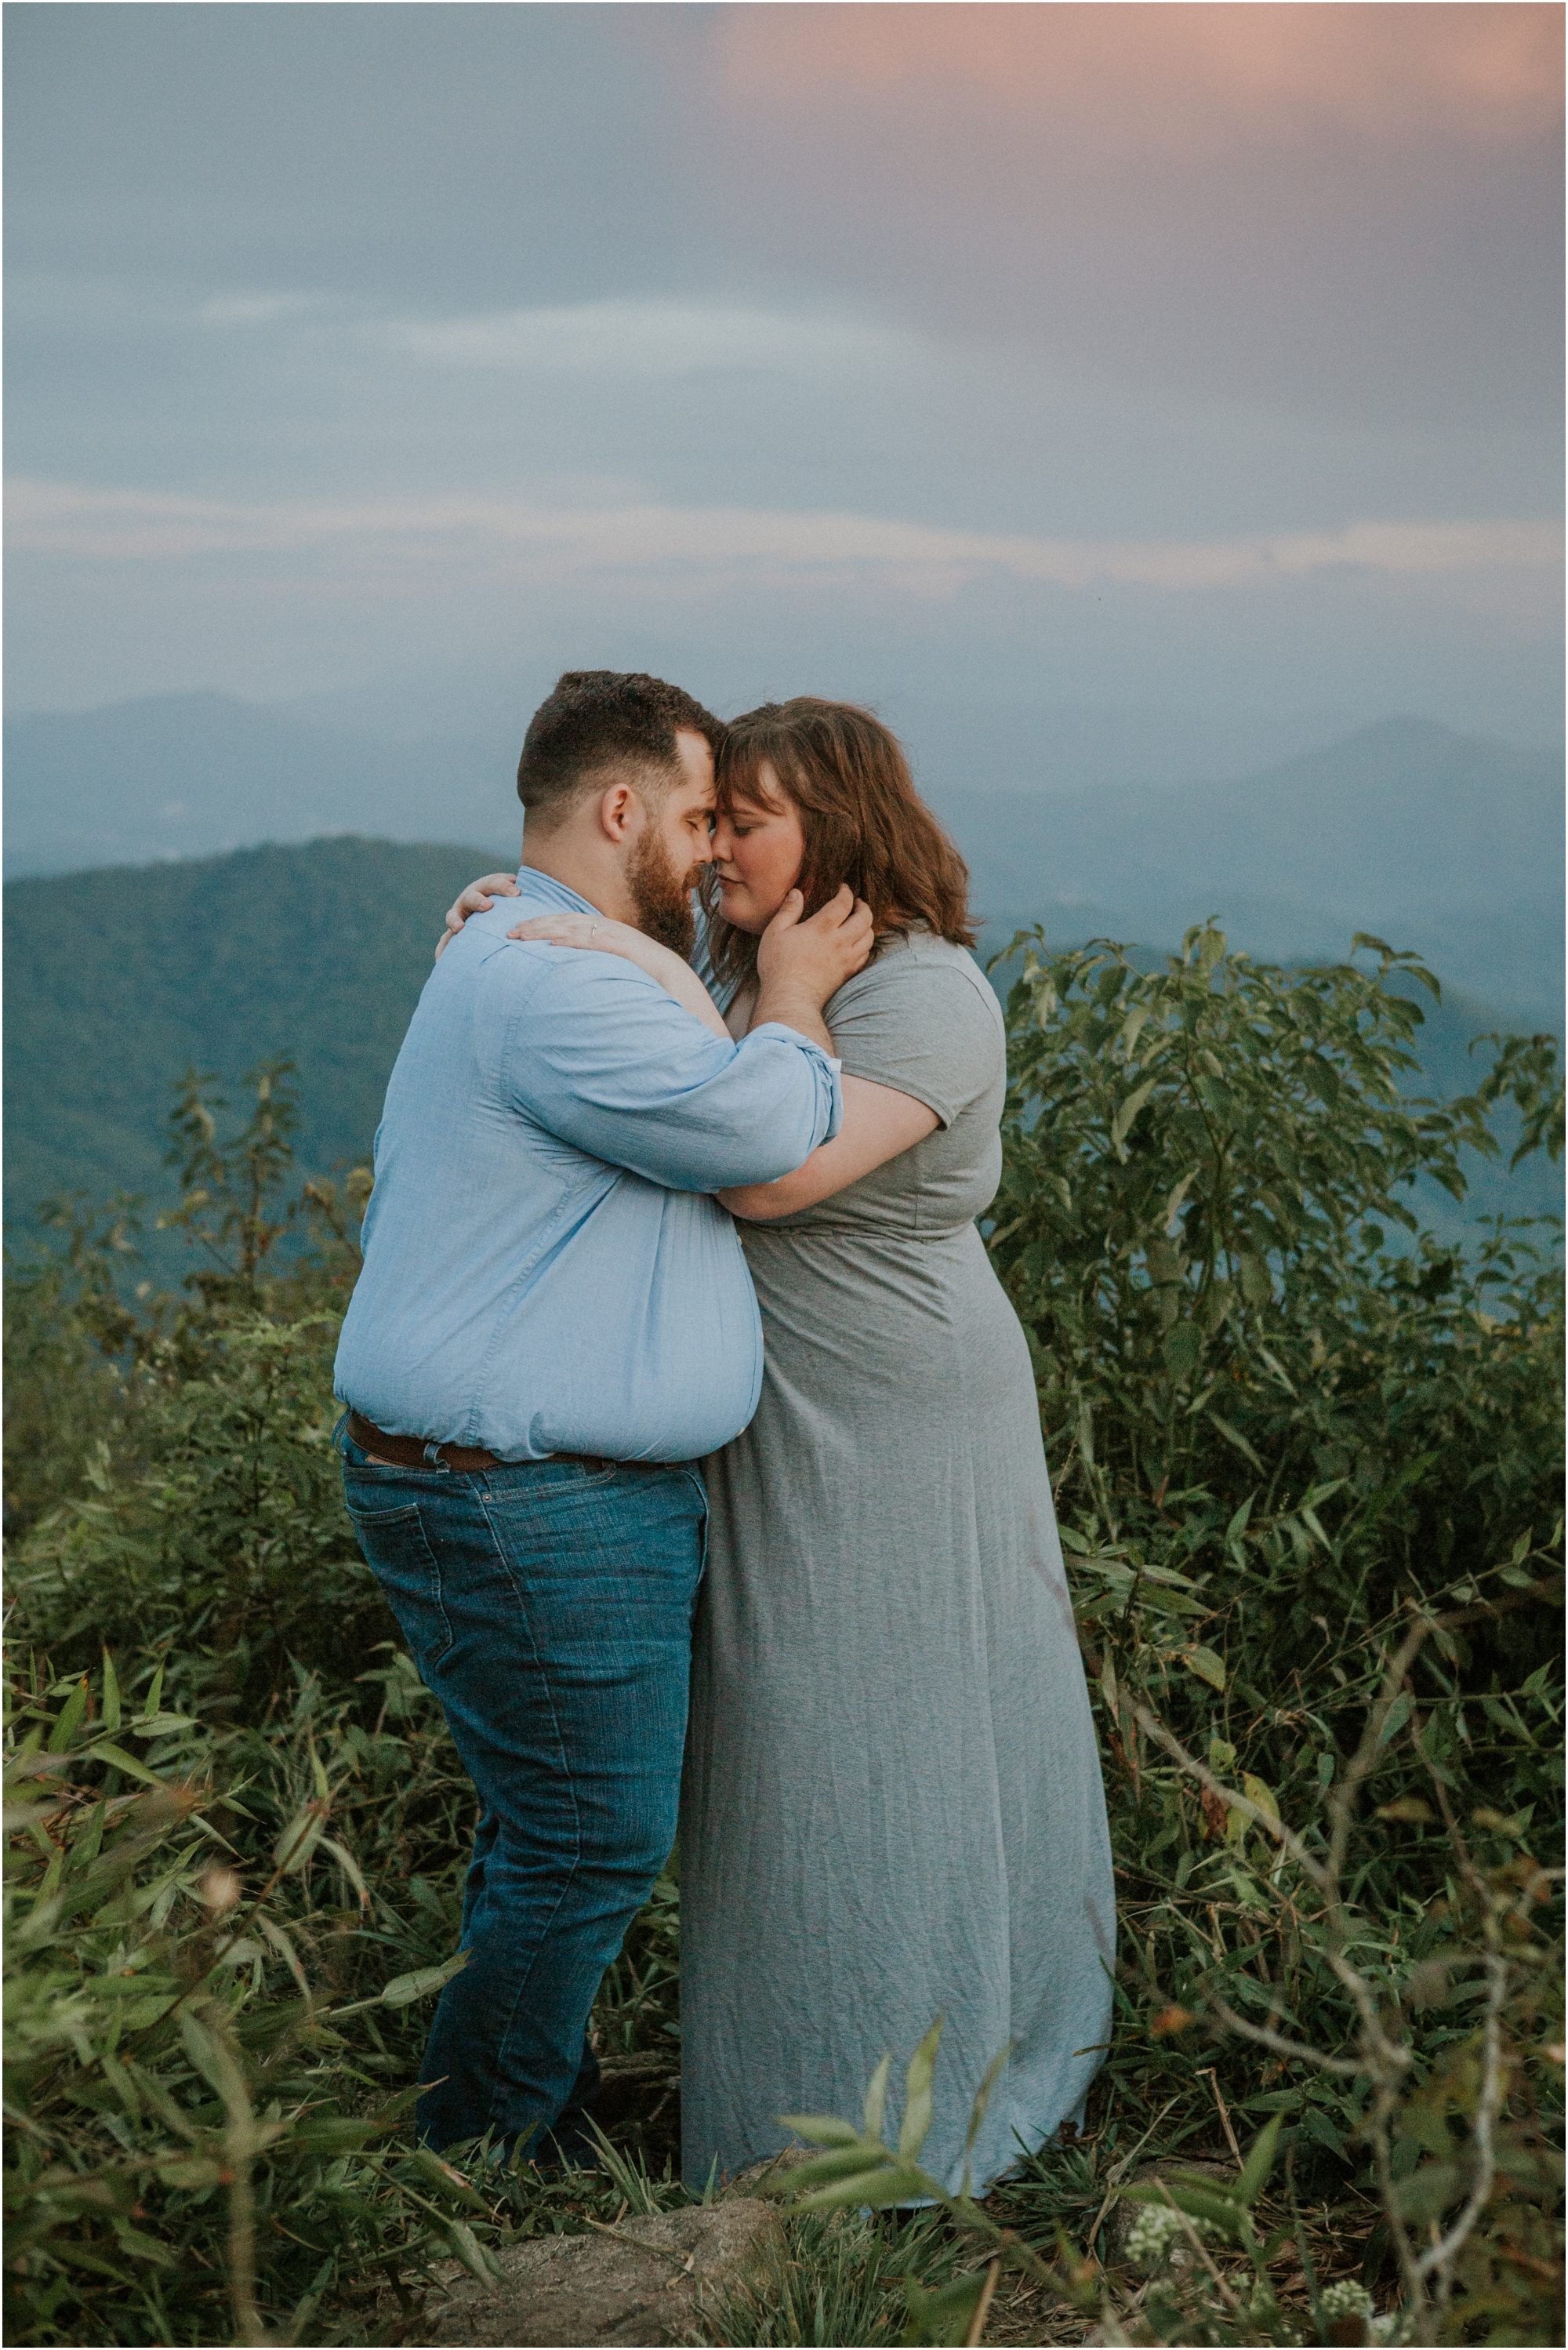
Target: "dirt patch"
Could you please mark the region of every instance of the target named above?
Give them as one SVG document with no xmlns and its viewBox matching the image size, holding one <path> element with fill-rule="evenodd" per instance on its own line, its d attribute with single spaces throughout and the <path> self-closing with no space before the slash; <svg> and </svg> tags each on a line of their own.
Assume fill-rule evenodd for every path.
<svg viewBox="0 0 1568 2350">
<path fill-rule="evenodd" d="M 709 2208 L 690 2208 L 660 2216 L 622 2218 L 613 2231 L 594 2228 L 584 2235 L 537 2240 L 512 2248 L 499 2255 L 506 2282 L 488 2289 L 471 2280 L 454 2282 L 444 2298 L 431 2296 L 405 2342 L 430 2345 L 465 2345 L 476 2350 L 587 2350 L 587 2345 L 661 2345 L 687 2340 L 693 2327 L 699 2293 L 713 2293 L 737 2282 L 768 2245 L 781 2241 L 781 2222 L 774 2206 L 754 2199 L 731 2199 Z"/>
<path fill-rule="evenodd" d="M 824 2149 L 796 2144 L 787 2147 L 775 2155 L 759 2161 L 742 2169 L 725 2187 L 726 2197 L 757 2195 L 763 2188 L 782 2181 L 789 2172 L 817 2158 Z"/>
</svg>

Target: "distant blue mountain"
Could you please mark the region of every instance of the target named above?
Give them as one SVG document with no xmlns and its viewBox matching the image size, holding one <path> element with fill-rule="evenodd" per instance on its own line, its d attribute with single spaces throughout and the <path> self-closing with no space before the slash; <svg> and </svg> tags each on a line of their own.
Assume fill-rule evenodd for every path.
<svg viewBox="0 0 1568 2350">
<path fill-rule="evenodd" d="M 1214 787 L 1105 787 L 1091 793 L 948 795 L 937 802 L 971 863 L 977 902 L 996 930 L 1038 920 L 1064 944 L 1104 933 L 1173 946 L 1186 923 L 1214 912 L 1238 945 L 1275 961 L 1344 954 L 1356 929 L 1424 953 L 1444 980 L 1533 1025 L 1560 1028 L 1563 999 L 1563 795 L 1561 761 L 1409 719 L 1376 724 L 1243 783 Z"/>
<path fill-rule="evenodd" d="M 5 1214 L 25 1229 L 40 1199 L 65 1189 L 101 1200 L 119 1187 L 167 1200 L 170 1182 L 161 1164 L 171 1083 L 189 1066 L 218 1072 L 232 1097 L 245 1069 L 269 1055 L 292 1054 L 298 1066 L 301 1101 L 300 1170 L 318 1174 L 369 1154 L 389 1070 L 425 978 L 443 908 L 486 860 L 483 847 L 420 847 L 348 837 L 140 868 L 117 868 L 5 885 Z M 1478 1032 L 1507 1024 L 1493 1008 L 1449 994 L 1439 1012 L 1428 1005 L 1422 1050 L 1437 1091 L 1468 1090 L 1486 1063 L 1469 1060 L 1465 1045 Z M 1561 1204 L 1560 1173 L 1537 1158 L 1511 1180 L 1478 1166 L 1479 1190 L 1462 1212 L 1440 1198 L 1425 1203 L 1446 1233 L 1481 1210 L 1534 1213 Z M 183 1242 L 167 1234 L 151 1243 L 154 1266 L 163 1279 L 186 1269 Z M 1177 927 L 1206 910 L 1197 899 L 1176 916 Z M 1006 943 L 1001 924 L 983 941 L 982 952 Z M 1349 934 L 1341 929 L 1329 950 L 1343 954 Z M 1109 918 L 1102 927 L 1139 934 Z"/>
<path fill-rule="evenodd" d="M 1172 717 L 1162 752 L 1159 714 L 1010 710 L 945 724 L 936 701 L 913 717 L 920 777 L 971 864 L 977 902 L 996 931 L 1039 917 L 1063 941 L 1099 931 L 1172 945 L 1187 922 L 1214 911 L 1249 951 L 1277 959 L 1342 952 L 1357 928 L 1420 950 L 1453 984 L 1532 1025 L 1559 1025 L 1562 997 L 1562 761 L 1412 719 L 1389 719 L 1238 781 L 1221 764 L 1267 734 L 1260 721 L 1227 726 Z M 87 713 L 16 718 L 6 724 L 6 871 L 12 877 L 151 863 L 344 833 L 404 842 L 473 841 L 484 858 L 510 861 L 517 852 L 514 746 L 491 705 L 472 738 L 378 739 L 357 704 L 327 704 L 337 723 L 209 694 L 151 700 Z M 1151 781 L 1118 780 L 1139 759 Z"/>
<path fill-rule="evenodd" d="M 6 782 L 5 878 L 212 856 L 265 842 L 290 843 L 340 833 L 415 841 L 478 839 L 505 862 L 515 858 L 521 825 L 512 766 L 494 746 L 460 741 L 385 743 L 365 734 L 332 731 L 214 693 L 143 700 L 82 713 L 29 715 L 5 721 Z"/>
<path fill-rule="evenodd" d="M 492 706 L 471 739 L 379 739 L 346 707 L 307 715 L 195 694 L 76 715 L 13 719 L 6 727 L 6 1214 L 25 1221 L 46 1191 L 161 1191 L 161 1127 L 171 1081 L 192 1062 L 233 1080 L 264 1055 L 293 1051 L 301 1066 L 301 1164 L 317 1172 L 369 1150 L 388 1073 L 425 973 L 440 914 L 463 879 L 518 851 L 514 748 Z M 1100 934 L 1168 951 L 1188 924 L 1217 914 L 1235 945 L 1269 961 L 1342 958 L 1357 929 L 1423 952 L 1450 994 L 1425 1034 L 1445 1091 L 1472 1080 L 1464 1045 L 1481 1028 L 1563 1029 L 1563 803 L 1560 762 L 1408 719 L 1371 726 L 1238 781 L 1217 763 L 1259 738 L 1246 727 L 1193 726 L 1161 747 L 1156 716 L 1013 712 L 941 723 L 934 702 L 913 742 L 922 782 L 970 861 L 989 951 L 1036 920 L 1059 947 Z M 1555 1171 L 1534 1160 L 1511 1185 L 1487 1175 L 1480 1204 L 1535 1211 L 1561 1198 Z M 1459 1213 L 1431 1202 L 1447 1228 Z M 1135 758 L 1149 781 L 1125 779 Z"/>
</svg>

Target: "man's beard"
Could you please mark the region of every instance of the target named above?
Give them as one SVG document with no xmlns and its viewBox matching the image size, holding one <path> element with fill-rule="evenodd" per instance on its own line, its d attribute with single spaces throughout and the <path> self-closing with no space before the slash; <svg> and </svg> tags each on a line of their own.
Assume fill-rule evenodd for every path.
<svg viewBox="0 0 1568 2350">
<path fill-rule="evenodd" d="M 689 962 L 695 944 L 695 923 L 690 896 L 700 868 L 694 867 L 683 877 L 677 873 L 659 837 L 649 828 L 631 853 L 626 870 L 628 888 L 633 902 L 636 928 Z"/>
</svg>

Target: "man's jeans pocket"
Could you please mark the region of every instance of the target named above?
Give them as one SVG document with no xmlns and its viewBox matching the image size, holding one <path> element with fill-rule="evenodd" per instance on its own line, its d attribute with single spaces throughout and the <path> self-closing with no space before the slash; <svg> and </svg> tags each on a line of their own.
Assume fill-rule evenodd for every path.
<svg viewBox="0 0 1568 2350">
<path fill-rule="evenodd" d="M 444 1607 L 440 1567 L 416 1503 L 381 1511 L 359 1511 L 350 1504 L 349 1512 L 365 1556 L 379 1578 L 416 1661 L 423 1668 L 436 1666 L 453 1646 L 454 1634 Z"/>
</svg>

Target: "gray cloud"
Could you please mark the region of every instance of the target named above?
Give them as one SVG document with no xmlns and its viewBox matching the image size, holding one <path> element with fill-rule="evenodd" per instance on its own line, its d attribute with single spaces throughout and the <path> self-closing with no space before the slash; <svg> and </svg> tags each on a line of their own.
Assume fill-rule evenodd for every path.
<svg viewBox="0 0 1568 2350">
<path fill-rule="evenodd" d="M 1134 23 L 1139 9 L 918 9 L 722 8 L 19 6 L 7 19 L 11 463 L 43 487 L 14 499 L 12 696 L 44 706 L 197 685 L 283 697 L 484 656 L 509 675 L 589 659 L 710 667 L 739 698 L 805 681 L 895 697 L 950 675 L 953 692 L 1257 702 L 1431 712 L 1524 734 L 1545 732 L 1556 703 L 1554 594 L 1530 533 L 1558 511 L 1556 415 L 1541 421 L 1552 251 L 1536 212 L 1551 133 L 1529 39 L 1478 50 L 1446 29 L 1475 11 L 1223 9 L 1230 47 L 1209 40 L 1205 10 L 1160 10 L 1158 70 L 1107 54 L 1096 20 Z M 1322 18 L 1334 38 L 1268 49 L 1284 18 Z"/>
</svg>

